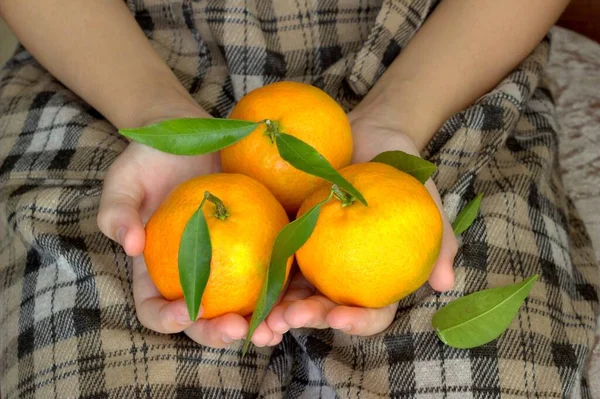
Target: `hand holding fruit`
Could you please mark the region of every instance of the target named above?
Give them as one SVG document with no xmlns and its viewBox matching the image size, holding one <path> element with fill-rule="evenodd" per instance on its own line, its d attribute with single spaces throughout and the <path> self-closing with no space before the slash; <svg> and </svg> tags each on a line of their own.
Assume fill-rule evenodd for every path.
<svg viewBox="0 0 600 399">
<path fill-rule="evenodd" d="M 333 293 L 339 291 L 337 302 L 343 302 L 344 286 L 339 283 L 349 277 L 340 270 L 335 270 L 340 278 L 334 280 L 329 277 L 335 287 L 329 288 L 328 296 L 322 294 L 299 272 L 293 278 L 282 302 L 274 308 L 267 320 L 270 328 L 275 332 L 282 334 L 292 328 L 304 327 L 340 329 L 353 335 L 370 335 L 383 331 L 391 324 L 397 308 L 397 302 L 378 308 L 371 308 L 341 305 L 332 301 Z M 382 123 L 383 118 L 365 117 L 359 112 L 348 114 L 352 127 L 355 149 L 353 162 L 357 163 L 368 162 L 383 151 L 399 150 L 415 156 L 420 155 L 411 140 L 395 127 Z M 430 286 L 439 291 L 446 291 L 453 286 L 453 275 L 452 266 L 457 247 L 456 239 L 442 208 L 440 197 L 432 181 L 428 180 L 425 185 L 439 209 L 443 224 L 443 235 L 438 257 L 429 279 Z M 309 241 L 304 247 L 317 251 L 316 247 Z M 336 242 L 340 246 L 341 233 L 334 234 Z M 423 248 L 406 248 L 407 251 L 420 252 Z M 391 256 L 383 248 L 381 256 Z M 323 268 L 320 264 L 314 268 L 323 272 Z M 309 261 L 319 262 L 318 258 L 314 258 Z M 372 267 L 366 260 L 365 267 Z M 362 187 L 356 187 L 364 194 Z M 370 199 L 370 206 L 376 206 Z M 301 262 L 301 252 L 297 260 Z M 366 239 L 361 236 L 358 241 Z M 345 226 L 347 230 L 353 226 Z M 311 269 L 306 265 L 303 269 Z M 410 213 L 416 215 L 416 210 Z M 371 226 L 373 230 L 379 227 Z M 399 268 L 395 273 L 401 273 Z M 313 234 L 318 235 L 317 229 Z M 379 183 L 385 185 L 383 181 Z M 328 243 L 333 246 L 333 242 Z M 360 266 L 355 267 L 360 270 Z"/>
<path fill-rule="evenodd" d="M 272 345 L 281 340 L 281 333 L 292 327 L 308 326 L 341 328 L 356 334 L 369 335 L 385 329 L 392 321 L 398 300 L 416 290 L 427 280 L 440 254 L 438 264 L 431 280 L 437 290 L 452 284 L 452 264 L 456 243 L 442 238 L 443 214 L 427 189 L 414 177 L 382 163 L 362 163 L 346 167 L 352 154 L 352 133 L 357 143 L 355 159 L 367 161 L 381 152 L 397 149 L 410 153 L 416 152 L 404 136 L 393 129 L 383 127 L 370 118 L 352 118 L 354 133 L 340 107 L 321 91 L 313 87 L 290 82 L 282 82 L 256 90 L 241 100 L 232 114 L 238 121 L 193 120 L 168 123 L 137 131 L 120 132 L 126 135 L 132 134 L 147 143 L 174 153 L 207 153 L 223 148 L 222 160 L 225 171 L 250 175 L 268 188 L 288 212 L 294 212 L 302 205 L 296 221 L 280 231 L 275 244 L 264 242 L 260 246 L 273 249 L 269 266 L 246 247 L 253 239 L 234 234 L 227 247 L 220 244 L 218 237 L 211 249 L 211 240 L 223 223 L 235 227 L 236 223 L 216 213 L 206 213 L 202 192 L 194 194 L 189 204 L 183 207 L 177 194 L 163 203 L 169 210 L 165 212 L 158 211 L 153 215 L 164 222 L 149 222 L 145 230 L 149 241 L 144 254 L 154 282 L 166 298 L 176 300 L 184 292 L 190 315 L 195 315 L 201 300 L 206 309 L 213 309 L 215 303 L 249 299 L 234 296 L 246 287 L 224 290 L 249 278 L 265 281 L 250 326 L 250 332 L 266 317 L 285 281 L 286 260 L 296 252 L 302 274 L 294 279 L 282 303 L 274 309 L 268 320 L 269 329 L 263 322 L 256 330 L 252 340 Z M 222 317 L 242 319 L 252 309 L 242 304 L 224 310 L 238 314 L 208 311 L 206 317 L 215 319 L 195 323 L 209 324 Z M 195 272 L 184 283 L 190 264 L 207 254 L 208 258 L 199 266 L 206 278 L 199 279 Z M 192 221 L 194 245 L 183 252 L 192 255 L 182 257 L 181 246 Z M 261 265 L 260 271 L 249 273 L 243 262 Z M 169 286 L 179 287 L 178 276 L 184 289 L 168 294 Z M 175 238 L 172 246 L 162 235 L 171 233 Z M 236 258 L 237 247 L 243 247 L 244 257 Z M 429 188 L 436 197 L 435 187 L 429 182 Z M 235 185 L 219 195 L 235 191 Z M 315 292 L 311 284 L 317 287 L 323 295 Z M 449 229 L 444 235 L 454 239 Z M 156 262 L 163 255 L 167 262 Z M 244 197 L 254 200 L 247 192 Z M 235 202 L 232 196 L 226 203 Z"/>
<path fill-rule="evenodd" d="M 397 122 L 393 124 L 389 119 L 393 117 L 393 111 L 388 109 L 388 121 L 384 118 L 376 119 L 376 115 L 371 115 L 366 111 L 357 109 L 348 115 L 352 127 L 355 149 L 353 163 L 367 162 L 383 152 L 397 150 L 419 157 L 419 151 L 408 135 L 404 134 Z M 458 247 L 457 241 L 448 218 L 445 214 L 440 196 L 434 182 L 430 179 L 424 184 L 437 206 L 443 221 L 443 236 L 439 256 L 432 273 L 429 277 L 429 284 L 434 290 L 442 292 L 450 290 L 454 283 L 453 263 Z"/>
<path fill-rule="evenodd" d="M 239 315 L 229 314 L 209 320 L 191 321 L 185 302 L 183 298 L 172 301 L 165 299 L 149 276 L 142 254 L 146 243 L 144 224 L 155 212 L 171 191 L 181 183 L 197 176 L 220 172 L 219 154 L 212 154 L 188 157 L 169 154 L 136 142 L 131 142 L 126 149 L 112 164 L 105 178 L 98 218 L 98 223 L 101 231 L 110 238 L 120 243 L 128 255 L 133 257 L 133 291 L 137 315 L 141 323 L 149 329 L 163 333 L 175 333 L 183 331 L 195 341 L 208 346 L 217 347 L 226 346 L 231 341 L 245 337 L 248 330 L 248 320 Z M 274 337 L 263 322 L 255 334 L 257 344 L 265 345 Z M 203 117 L 208 115 L 199 111 L 199 115 L 185 114 Z"/>
</svg>

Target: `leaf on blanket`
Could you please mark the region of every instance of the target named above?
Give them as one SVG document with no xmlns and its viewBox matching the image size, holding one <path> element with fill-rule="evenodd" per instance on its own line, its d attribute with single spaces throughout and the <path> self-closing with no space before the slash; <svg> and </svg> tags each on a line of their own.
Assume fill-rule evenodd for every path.
<svg viewBox="0 0 600 399">
<path fill-rule="evenodd" d="M 422 183 L 425 183 L 437 169 L 436 165 L 419 157 L 400 151 L 387 151 L 381 153 L 371 160 L 371 162 L 377 162 L 389 165 L 414 177 Z"/>
<path fill-rule="evenodd" d="M 248 135 L 258 127 L 259 123 L 232 119 L 206 118 L 185 118 L 165 120 L 155 124 L 137 128 L 127 129 L 120 129 L 119 133 L 126 137 L 164 152 L 179 155 L 196 155 L 205 154 L 217 151 L 235 143 Z"/>
<path fill-rule="evenodd" d="M 483 196 L 484 195 L 480 193 L 462 209 L 456 217 L 452 225 L 453 229 L 455 235 L 459 235 L 471 226 L 475 219 L 478 213 Z"/>
<path fill-rule="evenodd" d="M 523 281 L 506 286 L 484 290 L 466 296 L 450 302 L 434 314 L 432 321 L 432 325 L 441 341 L 452 347 L 465 349 L 472 348 L 486 344 L 500 336 L 508 327 L 518 312 L 522 303 L 528 295 L 539 275 L 535 275 Z"/>
</svg>

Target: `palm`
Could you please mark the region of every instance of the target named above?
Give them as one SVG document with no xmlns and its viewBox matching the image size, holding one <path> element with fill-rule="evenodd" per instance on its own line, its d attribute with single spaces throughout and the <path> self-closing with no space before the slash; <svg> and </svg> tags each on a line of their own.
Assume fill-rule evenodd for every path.
<svg viewBox="0 0 600 399">
<path fill-rule="evenodd" d="M 338 305 L 319 292 L 306 279 L 298 270 L 292 278 L 288 288 L 281 301 L 272 311 L 267 319 L 267 324 L 272 331 L 279 334 L 283 334 L 291 328 L 315 328 L 319 329 L 330 328 L 339 329 L 350 334 L 367 336 L 382 332 L 392 321 L 398 304 L 396 303 L 383 308 L 375 309 Z"/>
<path fill-rule="evenodd" d="M 349 115 L 352 125 L 356 149 L 353 162 L 366 162 L 372 159 L 381 152 L 393 150 L 399 150 L 416 156 L 420 156 L 419 152 L 410 138 L 405 134 L 394 129 L 379 125 L 374 121 L 359 119 L 353 120 L 352 115 Z M 434 182 L 430 179 L 424 184 L 437 204 L 443 219 L 444 229 L 441 250 L 435 267 L 429 279 L 430 286 L 438 291 L 446 291 L 452 288 L 454 279 L 452 267 L 457 248 L 457 242 L 449 222 L 445 214 L 440 196 Z"/>
<path fill-rule="evenodd" d="M 216 154 L 212 163 L 205 162 L 205 156 L 194 157 L 170 155 L 134 142 L 124 151 L 116 162 L 118 166 L 122 161 L 122 166 L 119 170 L 118 174 L 121 179 L 131 175 L 132 184 L 139 187 L 144 196 L 140 213 L 145 222 L 152 215 L 168 194 L 179 184 L 195 176 L 203 174 L 216 173 L 220 171 L 220 166 Z"/>
<path fill-rule="evenodd" d="M 184 300 L 169 301 L 165 300 L 152 282 L 141 254 L 145 243 L 144 225 L 170 192 L 179 184 L 195 176 L 220 172 L 219 158 L 217 154 L 204 156 L 190 157 L 170 155 L 137 143 L 131 143 L 128 147 L 115 161 L 106 176 L 99 215 L 99 224 L 103 232 L 121 243 L 128 255 L 133 256 L 133 286 L 137 315 L 141 323 L 152 330 L 163 333 L 174 333 L 182 331 L 199 343 L 213 347 L 222 347 L 233 341 L 244 338 L 248 330 L 248 319 L 235 314 L 229 314 L 210 320 L 190 321 Z M 253 343 L 260 345 L 266 345 L 275 339 L 278 343 L 281 337 L 273 335 L 264 322 L 253 335 Z"/>
<path fill-rule="evenodd" d="M 373 335 L 386 329 L 391 323 L 398 305 L 397 303 L 378 309 L 371 309 L 338 305 L 317 291 L 298 271 L 293 278 L 280 304 L 276 306 L 268 317 L 267 322 L 272 331 L 282 334 L 291 328 L 307 327 L 340 329 L 353 335 Z M 354 120 L 350 114 L 355 146 L 353 163 L 368 162 L 381 152 L 393 150 L 400 150 L 418 156 L 418 150 L 407 136 L 396 130 L 377 125 L 374 121 Z M 426 185 L 439 208 L 444 220 L 444 235 L 439 259 L 429 280 L 430 284 L 434 289 L 442 291 L 450 289 L 453 283 L 452 265 L 457 245 L 449 223 L 444 214 L 438 192 L 433 182 L 429 180 Z"/>
</svg>

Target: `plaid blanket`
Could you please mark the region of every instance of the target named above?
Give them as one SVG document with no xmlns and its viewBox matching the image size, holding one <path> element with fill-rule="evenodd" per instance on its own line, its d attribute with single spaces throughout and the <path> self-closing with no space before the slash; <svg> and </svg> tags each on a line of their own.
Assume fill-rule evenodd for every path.
<svg viewBox="0 0 600 399">
<path fill-rule="evenodd" d="M 551 43 L 547 37 L 534 52 L 495 89 L 446 122 L 422 154 L 440 167 L 434 178 L 451 219 L 477 193 L 484 193 L 480 216 L 462 238 L 455 263 L 456 283 L 453 291 L 436 295 L 427 285 L 401 302 L 393 325 L 374 337 L 352 337 L 329 330 L 295 329 L 275 348 L 253 349 L 243 358 L 239 346 L 218 350 L 200 346 L 181 335 L 160 335 L 147 330 L 137 321 L 132 295 L 130 263 L 120 247 L 100 233 L 95 222 L 105 170 L 127 144 L 105 119 L 52 77 L 22 48 L 4 68 L 0 76 L 0 382 L 2 398 L 256 397 L 275 398 L 360 397 L 434 398 L 555 397 L 589 397 L 584 366 L 594 337 L 599 287 L 598 268 L 586 231 L 561 182 L 557 154 L 557 124 L 550 95 L 541 78 Z M 326 1 L 208 0 L 129 0 L 129 7 L 151 42 L 196 100 L 215 116 L 226 116 L 236 101 L 253 88 L 283 79 L 309 82 L 324 89 L 348 111 L 359 102 L 436 6 L 435 0 L 330 0 Z M 457 350 L 441 344 L 429 323 L 434 312 L 449 301 L 475 291 L 521 280 L 537 272 L 541 276 L 509 329 L 498 339 L 477 349 Z"/>
</svg>

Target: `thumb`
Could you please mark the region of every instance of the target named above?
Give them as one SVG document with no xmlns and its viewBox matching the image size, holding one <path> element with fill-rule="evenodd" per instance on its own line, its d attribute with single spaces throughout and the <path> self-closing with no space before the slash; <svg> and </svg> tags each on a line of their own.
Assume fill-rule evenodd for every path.
<svg viewBox="0 0 600 399">
<path fill-rule="evenodd" d="M 118 175 L 109 171 L 106 177 L 104 184 L 97 221 L 99 227 L 103 234 L 120 244 L 129 256 L 137 256 L 141 254 L 144 248 L 145 242 L 145 232 L 139 212 L 144 196 L 144 189 L 135 181 L 134 174 L 119 173 Z"/>
<path fill-rule="evenodd" d="M 454 259 L 456 255 L 458 246 L 456 238 L 452 230 L 452 227 L 444 215 L 443 237 L 439 257 L 429 278 L 429 284 L 435 291 L 444 292 L 450 290 L 454 284 L 454 274 L 453 267 Z"/>
<path fill-rule="evenodd" d="M 437 260 L 429 279 L 429 283 L 432 288 L 437 291 L 444 292 L 452 289 L 454 282 L 454 275 L 453 266 L 455 257 L 457 253 L 458 244 L 451 225 L 446 216 L 439 193 L 433 181 L 430 178 L 425 184 L 426 188 L 428 189 L 437 205 L 443 222 L 443 232 L 440 252 Z"/>
</svg>

